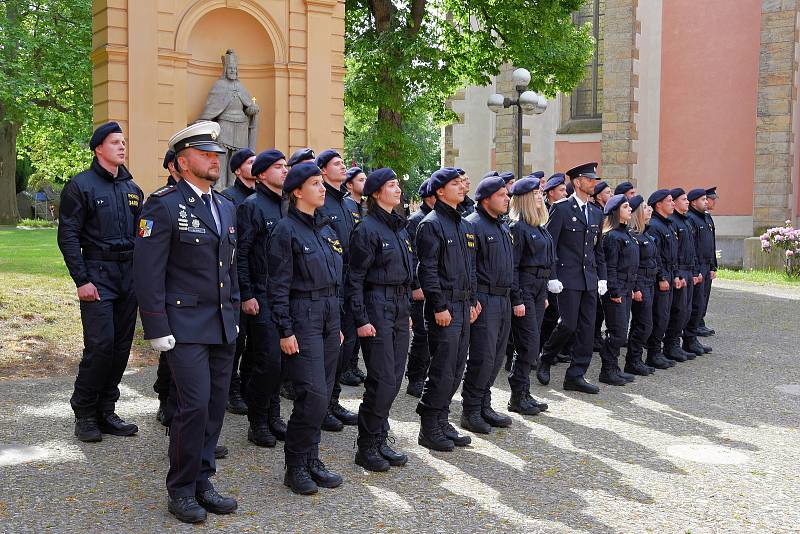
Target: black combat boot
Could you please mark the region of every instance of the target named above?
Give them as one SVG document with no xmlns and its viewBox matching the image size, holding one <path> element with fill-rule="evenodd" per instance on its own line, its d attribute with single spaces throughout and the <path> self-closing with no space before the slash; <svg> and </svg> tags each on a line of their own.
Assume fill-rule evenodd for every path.
<svg viewBox="0 0 800 534">
<path fill-rule="evenodd" d="M 665 340 L 664 345 L 664 356 L 668 359 L 677 362 L 685 362 L 689 359 L 686 352 L 681 349 L 676 339 L 668 341 Z M 692 353 L 692 359 L 696 356 Z"/>
<path fill-rule="evenodd" d="M 323 462 L 317 458 L 308 460 L 308 470 L 312 479 L 319 487 L 328 488 L 335 488 L 342 484 L 343 480 L 341 476 L 328 470 Z"/>
<path fill-rule="evenodd" d="M 277 442 L 276 436 L 272 434 L 266 421 L 254 421 L 250 423 L 248 431 L 248 440 L 258 446 L 271 448 L 276 446 Z"/>
<path fill-rule="evenodd" d="M 323 420 L 321 425 L 321 429 L 325 431 L 334 432 L 342 431 L 344 427 L 343 423 L 328 410 Z"/>
<path fill-rule="evenodd" d="M 248 411 L 247 405 L 244 400 L 241 393 L 241 386 L 239 380 L 232 380 L 229 390 L 229 394 L 226 409 L 229 413 L 241 415 L 246 415 Z"/>
<path fill-rule="evenodd" d="M 99 429 L 102 433 L 119 436 L 132 436 L 138 433 L 138 426 L 131 423 L 127 423 L 119 417 L 114 411 L 110 412 L 106 412 L 99 415 L 97 422 Z"/>
<path fill-rule="evenodd" d="M 238 503 L 234 498 L 221 496 L 215 489 L 211 488 L 203 491 L 197 492 L 195 497 L 198 504 L 204 508 L 209 512 L 216 514 L 229 514 L 234 512 L 238 507 Z"/>
<path fill-rule="evenodd" d="M 508 410 L 514 412 L 524 415 L 536 415 L 540 413 L 538 406 L 529 396 L 522 392 L 512 392 L 508 405 Z"/>
<path fill-rule="evenodd" d="M 358 415 L 355 413 L 350 411 L 345 408 L 337 401 L 331 404 L 328 412 L 341 421 L 344 425 L 349 426 L 354 426 L 358 424 Z"/>
<path fill-rule="evenodd" d="M 489 434 L 491 431 L 491 425 L 485 421 L 478 410 L 473 410 L 471 411 L 463 411 L 461 417 L 460 422 L 460 426 L 465 429 L 472 432 L 482 434 Z"/>
<path fill-rule="evenodd" d="M 310 495 L 318 492 L 318 486 L 311 477 L 307 466 L 287 466 L 283 483 L 295 493 L 303 495 Z"/>
<path fill-rule="evenodd" d="M 156 418 L 159 423 L 163 426 L 168 426 L 167 422 L 167 418 L 165 410 L 166 410 L 166 400 L 159 400 L 159 406 L 156 414 Z"/>
<path fill-rule="evenodd" d="M 365 373 L 358 367 L 357 363 L 353 365 L 352 371 L 355 376 L 359 379 L 361 383 L 364 383 L 367 377 L 366 373 Z"/>
<path fill-rule="evenodd" d="M 539 363 L 537 367 L 536 377 L 540 384 L 544 385 L 548 385 L 550 381 L 550 371 L 551 363 L 546 362 L 540 357 Z"/>
<path fill-rule="evenodd" d="M 229 453 L 229 451 L 227 447 L 223 445 L 217 445 L 215 448 L 214 453 L 215 459 L 224 459 Z"/>
<path fill-rule="evenodd" d="M 675 366 L 677 364 L 670 360 L 665 358 L 661 352 L 648 351 L 646 361 L 646 365 L 650 366 L 656 369 L 668 369 Z"/>
<path fill-rule="evenodd" d="M 394 450 L 388 443 L 390 441 L 394 444 L 394 439 L 385 434 L 380 437 L 379 452 L 384 458 L 389 461 L 390 465 L 394 467 L 405 465 L 408 461 L 407 455 Z"/>
<path fill-rule="evenodd" d="M 635 380 L 635 376 L 631 373 L 623 372 L 620 368 L 618 364 L 614 363 L 614 370 L 618 376 L 619 376 L 624 380 L 629 383 L 634 381 Z"/>
<path fill-rule="evenodd" d="M 356 375 L 352 369 L 346 369 L 342 374 L 339 381 L 341 384 L 354 387 L 359 386 L 362 382 L 360 378 Z"/>
<path fill-rule="evenodd" d="M 390 464 L 388 460 L 381 455 L 379 449 L 381 440 L 376 438 L 358 438 L 358 450 L 355 455 L 355 464 L 360 466 L 369 471 L 376 472 L 384 472 L 390 470 Z"/>
<path fill-rule="evenodd" d="M 627 355 L 624 370 L 625 372 L 633 375 L 642 376 L 649 376 L 651 373 L 650 368 L 643 363 L 640 356 Z"/>
<path fill-rule="evenodd" d="M 452 440 L 448 439 L 444 434 L 439 424 L 438 418 L 436 414 L 427 414 L 421 416 L 421 423 L 418 438 L 418 444 L 431 450 L 448 452 L 453 450 L 455 446 Z"/>
<path fill-rule="evenodd" d="M 207 517 L 206 509 L 199 504 L 194 496 L 183 496 L 183 497 L 169 498 L 168 509 L 169 512 L 182 522 L 187 523 L 197 523 L 205 521 Z"/>
<path fill-rule="evenodd" d="M 448 420 L 448 412 L 442 412 L 439 416 L 439 424 L 445 436 L 453 442 L 455 446 L 462 447 L 468 446 L 471 442 L 471 437 L 460 435 Z"/>
<path fill-rule="evenodd" d="M 576 391 L 591 394 L 595 394 L 599 393 L 599 387 L 586 381 L 583 376 L 572 378 L 565 378 L 563 384 L 563 389 L 566 391 Z"/>
<path fill-rule="evenodd" d="M 417 398 L 421 398 L 423 390 L 424 385 L 424 381 L 409 381 L 406 390 L 407 394 Z"/>
<path fill-rule="evenodd" d="M 616 386 L 620 386 L 624 385 L 628 382 L 618 374 L 614 366 L 608 365 L 604 363 L 601 367 L 601 370 L 599 376 L 599 381 L 603 383 Z"/>
<path fill-rule="evenodd" d="M 102 441 L 102 437 L 101 432 L 98 427 L 98 422 L 96 417 L 76 417 L 74 431 L 75 436 L 82 442 L 98 442 Z"/>
<path fill-rule="evenodd" d="M 270 432 L 275 436 L 277 440 L 281 441 L 285 441 L 287 426 L 286 422 L 282 419 L 279 413 L 271 413 L 269 417 L 268 424 Z"/>
<path fill-rule="evenodd" d="M 705 354 L 705 352 L 695 337 L 685 337 L 683 340 L 682 347 L 681 347 L 683 351 L 694 354 L 697 356 L 701 356 Z"/>
<path fill-rule="evenodd" d="M 511 426 L 512 420 L 509 416 L 496 412 L 489 404 L 482 406 L 481 415 L 484 420 L 493 427 L 504 428 Z"/>
</svg>

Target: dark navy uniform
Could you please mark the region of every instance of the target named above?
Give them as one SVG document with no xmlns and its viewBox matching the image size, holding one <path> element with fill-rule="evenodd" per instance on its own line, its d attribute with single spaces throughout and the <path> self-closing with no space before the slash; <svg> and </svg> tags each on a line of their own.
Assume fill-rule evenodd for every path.
<svg viewBox="0 0 800 534">
<path fill-rule="evenodd" d="M 58 234 L 58 244 L 70 274 L 77 288 L 91 282 L 96 287 L 101 299 L 93 302 L 81 301 L 80 306 L 84 338 L 84 349 L 70 403 L 77 418 L 97 417 L 102 421 L 102 415 L 113 413 L 119 394 L 118 386 L 127 365 L 135 327 L 137 302 L 133 286 L 132 262 L 137 220 L 140 213 L 144 195 L 124 166 L 120 166 L 116 177 L 103 168 L 95 157 L 89 169 L 73 177 L 65 186 L 61 195 Z"/>
<path fill-rule="evenodd" d="M 715 272 L 718 270 L 718 261 L 716 255 L 716 235 L 715 224 L 712 215 L 706 211 L 705 216 L 706 223 L 711 231 L 712 236 L 713 258 L 709 270 Z M 700 328 L 710 333 L 705 324 L 705 316 L 707 312 L 713 282 L 710 278 L 704 285 L 704 305 L 700 322 Z"/>
<path fill-rule="evenodd" d="M 596 308 L 598 281 L 606 279 L 606 269 L 600 233 L 600 226 L 603 218 L 601 210 L 589 202 L 584 206 L 588 213 L 588 219 L 574 196 L 565 201 L 556 203 L 552 207 L 546 228 L 552 236 L 556 249 L 556 272 L 551 274 L 551 279 L 559 279 L 565 288 L 557 295 L 560 317 L 558 324 L 543 347 L 541 364 L 552 365 L 557 355 L 574 334 L 573 358 L 564 380 L 570 380 L 584 376 L 591 360 Z"/>
<path fill-rule="evenodd" d="M 469 350 L 462 392 L 463 413 L 480 413 L 491 407 L 491 388 L 503 363 L 511 326 L 511 293 L 514 280 L 513 271 L 513 253 L 509 227 L 501 220 L 490 216 L 480 204 L 475 211 L 465 219 L 472 224 L 475 236 L 475 247 L 477 290 L 475 295 L 481 304 L 482 311 L 470 328 Z"/>
<path fill-rule="evenodd" d="M 421 399 L 415 411 L 423 417 L 430 416 L 441 422 L 446 423 L 452 398 L 460 384 L 465 368 L 470 335 L 470 307 L 475 305 L 476 277 L 474 262 L 475 237 L 472 225 L 463 219 L 457 210 L 442 202 L 437 200 L 432 211 L 424 218 L 417 228 L 416 249 L 419 262 L 417 274 L 420 286 L 425 295 L 424 310 L 431 361 Z M 453 321 L 446 327 L 436 325 L 434 314 L 446 310 L 450 312 Z"/>
<path fill-rule="evenodd" d="M 238 241 L 238 256 L 237 267 L 242 303 L 255 297 L 259 306 L 259 314 L 248 317 L 250 356 L 251 360 L 249 380 L 244 389 L 248 410 L 248 418 L 252 428 L 269 424 L 270 420 L 280 416 L 280 402 L 278 394 L 281 380 L 281 361 L 280 340 L 268 306 L 267 291 L 268 268 L 267 255 L 267 245 L 273 231 L 286 212 L 286 203 L 281 196 L 261 183 L 257 183 L 254 193 L 237 207 Z"/>
<path fill-rule="evenodd" d="M 687 221 L 695 236 L 696 255 L 698 270 L 704 280 L 692 288 L 692 304 L 690 316 L 684 332 L 684 341 L 697 337 L 699 328 L 707 305 L 706 297 L 707 291 L 705 286 L 710 285 L 709 271 L 716 268 L 715 238 L 713 228 L 710 224 L 710 216 L 700 212 L 690 207 L 688 213 Z"/>
<path fill-rule="evenodd" d="M 466 218 L 469 214 L 470 215 L 476 211 L 476 202 L 466 194 L 464 199 L 458 206 L 458 211 L 461 215 L 461 216 Z"/>
<path fill-rule="evenodd" d="M 300 352 L 284 358 L 287 377 L 293 384 L 296 396 L 286 435 L 285 446 L 286 466 L 291 467 L 306 466 L 319 458 L 320 427 L 328 408 L 334 383 L 340 348 L 340 285 L 342 278 L 342 249 L 336 234 L 327 223 L 331 221 L 317 210 L 314 218 L 290 205 L 287 216 L 277 223 L 268 244 L 268 269 L 267 293 L 273 320 L 277 327 L 280 339 L 296 336 Z"/>
<path fill-rule="evenodd" d="M 529 373 L 539 356 L 540 332 L 545 311 L 545 301 L 547 297 L 547 282 L 555 271 L 555 250 L 552 237 L 544 226 L 533 226 L 521 219 L 512 223 L 510 229 L 513 243 L 514 276 L 516 281 L 512 284 L 511 305 L 516 306 L 521 304 L 525 306 L 525 315 L 521 317 L 512 316 L 512 328 L 516 349 L 516 353 L 508 380 L 512 393 L 522 396 L 528 395 L 530 391 Z M 555 295 L 550 305 L 555 302 Z"/>
<path fill-rule="evenodd" d="M 410 286 L 413 278 L 411 242 L 405 229 L 406 221 L 396 213 L 388 213 L 376 205 L 362 221 L 356 225 L 351 237 L 346 296 L 348 307 L 357 328 L 371 323 L 376 331 L 375 336 L 360 338 L 367 374 L 363 399 L 358 411 L 358 445 L 363 448 L 384 443 L 389 431 L 388 415 L 402 383 L 409 343 Z"/>
<path fill-rule="evenodd" d="M 631 308 L 631 321 L 628 339 L 626 362 L 626 371 L 634 360 L 641 361 L 645 346 L 653 328 L 653 309 L 654 293 L 656 289 L 656 278 L 660 269 L 660 256 L 656 241 L 646 227 L 644 233 L 639 234 L 631 233 L 639 247 L 639 263 L 634 286 L 634 292 L 641 292 L 642 297 L 641 301 L 633 301 Z"/>
<path fill-rule="evenodd" d="M 664 346 L 677 346 L 690 317 L 694 287 L 692 279 L 700 273 L 696 255 L 696 243 L 695 228 L 689 224 L 687 215 L 681 214 L 676 210 L 670 218 L 673 222 L 673 227 L 677 236 L 677 260 L 676 269 L 677 277 L 685 280 L 687 285 L 679 289 L 673 289 L 673 297 L 670 312 L 670 318 L 664 338 Z"/>
<path fill-rule="evenodd" d="M 366 212 L 366 208 L 361 198 L 354 198 L 348 191 L 343 201 L 350 210 L 355 225 L 361 221 Z M 345 363 L 343 371 L 351 370 L 361 382 L 365 377 L 358 367 L 358 358 L 361 347 L 360 341 L 358 337 L 353 345 L 352 353 Z M 343 191 L 347 190 L 343 185 Z"/>
<path fill-rule="evenodd" d="M 622 224 L 603 235 L 603 244 L 608 280 L 608 291 L 602 298 L 604 313 L 608 334 L 603 342 L 600 353 L 602 361 L 600 380 L 606 382 L 615 382 L 615 376 L 619 380 L 620 369 L 618 363 L 620 349 L 627 343 L 632 294 L 635 287 L 640 258 L 638 241 L 630 234 L 626 225 Z M 613 302 L 611 298 L 622 298 L 621 303 Z"/>
<path fill-rule="evenodd" d="M 358 205 L 351 198 L 345 197 L 345 193 L 325 182 L 326 195 L 324 204 L 318 211 L 330 220 L 330 226 L 335 232 L 338 238 L 343 255 L 344 267 L 343 276 L 346 275 L 346 266 L 348 265 L 350 236 L 355 224 L 354 213 L 359 213 Z M 340 352 L 340 361 L 338 365 L 331 398 L 331 408 L 335 408 L 339 403 L 341 388 L 339 381 L 353 354 L 357 341 L 356 327 L 352 315 L 344 308 L 344 296 L 343 292 L 344 278 L 341 278 L 338 283 L 340 288 L 341 320 L 341 328 L 344 338 Z"/>
<path fill-rule="evenodd" d="M 672 220 L 661 215 L 654 210 L 647 232 L 656 243 L 659 251 L 659 265 L 654 288 L 654 296 L 652 314 L 652 330 L 647 342 L 648 359 L 662 353 L 662 343 L 669 321 L 673 295 L 673 280 L 678 274 L 676 270 L 678 259 L 678 244 L 677 235 L 674 229 Z M 670 285 L 666 291 L 659 288 L 659 283 L 665 281 Z"/>
<path fill-rule="evenodd" d="M 254 193 L 255 189 L 249 187 L 237 177 L 233 184 L 221 192 L 233 202 L 235 206 L 239 206 L 246 199 Z"/>
<path fill-rule="evenodd" d="M 216 470 L 214 452 L 222 426 L 234 355 L 240 306 L 239 290 L 236 272 L 236 221 L 235 208 L 228 198 L 212 190 L 208 199 L 201 198 L 184 179 L 176 185 L 163 188 L 153 193 L 146 202 L 141 217 L 134 259 L 135 282 L 145 339 L 155 339 L 173 335 L 176 343 L 167 357 L 176 391 L 177 409 L 170 426 L 170 467 L 167 476 L 167 488 L 172 498 L 188 497 L 213 488 L 209 480 Z M 219 227 L 211 209 L 218 213 Z"/>
<path fill-rule="evenodd" d="M 407 367 L 407 376 L 410 384 L 424 382 L 430 361 L 430 355 L 428 347 L 427 331 L 424 319 L 424 300 L 413 300 L 411 305 L 412 334 Z M 413 271 L 412 290 L 420 289 L 420 285 L 417 276 L 418 259 L 415 246 L 417 230 L 419 224 L 427 214 L 431 212 L 431 208 L 423 202 L 418 209 L 409 217 L 407 229 L 412 244 L 413 254 L 412 260 L 413 264 Z"/>
</svg>

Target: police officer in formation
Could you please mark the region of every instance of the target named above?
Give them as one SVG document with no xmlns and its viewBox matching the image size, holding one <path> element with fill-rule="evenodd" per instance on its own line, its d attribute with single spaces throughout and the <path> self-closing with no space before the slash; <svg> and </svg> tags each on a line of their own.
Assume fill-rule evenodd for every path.
<svg viewBox="0 0 800 534">
<path fill-rule="evenodd" d="M 199 522 L 205 520 L 207 512 L 226 514 L 237 510 L 237 500 L 218 494 L 209 480 L 216 472 L 215 451 L 224 416 L 237 337 L 240 305 L 237 273 L 235 269 L 236 239 L 236 216 L 233 202 L 211 188 L 221 175 L 217 154 L 225 151 L 216 141 L 220 126 L 203 120 L 172 136 L 169 144 L 175 153 L 175 167 L 183 179 L 173 186 L 164 187 L 151 194 L 142 211 L 134 255 L 134 276 L 145 339 L 158 351 L 168 351 L 167 358 L 176 392 L 176 411 L 170 423 L 169 469 L 166 480 L 170 512 L 183 522 Z"/>
<path fill-rule="evenodd" d="M 341 242 L 330 225 L 330 220 L 322 211 L 328 191 L 318 166 L 311 162 L 296 163 L 287 174 L 282 190 L 289 198 L 288 214 L 276 224 L 268 243 L 268 273 L 267 294 L 273 320 L 277 326 L 281 351 L 286 354 L 285 363 L 288 379 L 292 382 L 295 394 L 293 410 L 288 422 L 284 445 L 286 470 L 284 482 L 293 492 L 306 495 L 316 493 L 319 487 L 334 488 L 342 484 L 342 477 L 328 470 L 318 456 L 322 423 L 327 414 L 336 376 L 343 336 L 340 327 L 340 298 L 343 268 Z"/>
<path fill-rule="evenodd" d="M 424 383 L 430 361 L 427 330 L 424 317 L 424 293 L 420 286 L 417 271 L 419 262 L 414 245 L 412 259 L 412 297 L 411 310 L 412 334 L 407 365 L 407 374 L 408 382 L 406 393 L 417 398 L 421 397 Z M 418 190 L 421 202 L 419 208 L 408 218 L 407 232 L 412 243 L 416 243 L 416 234 L 419 223 L 432 211 L 436 198 L 430 187 L 430 178 L 423 181 Z"/>
<path fill-rule="evenodd" d="M 137 299 L 133 284 L 133 252 L 138 218 L 141 212 L 144 195 L 125 166 L 126 144 L 121 127 L 114 121 L 99 126 L 92 135 L 89 145 L 94 154 L 90 168 L 72 178 L 64 187 L 61 196 L 58 232 L 58 244 L 70 274 L 77 288 L 84 338 L 84 348 L 70 401 L 75 417 L 74 435 L 83 442 L 101 442 L 103 433 L 121 436 L 132 436 L 138 432 L 138 427 L 121 419 L 115 412 L 115 405 L 120 395 L 118 387 L 128 362 L 136 321 Z"/>
<path fill-rule="evenodd" d="M 606 204 L 612 195 L 612 191 L 606 180 L 602 180 L 595 185 L 593 193 L 590 196 L 593 203 L 599 207 L 601 211 L 604 210 Z M 604 320 L 604 307 L 602 299 L 598 299 L 596 313 L 594 337 L 593 348 L 593 352 L 600 352 L 603 344 L 602 327 Z"/>
<path fill-rule="evenodd" d="M 703 344 L 697 339 L 707 303 L 706 290 L 706 285 L 710 285 L 712 269 L 715 265 L 715 241 L 713 231 L 707 211 L 707 198 L 705 189 L 695 188 L 686 193 L 689 206 L 687 222 L 693 229 L 696 245 L 696 260 L 699 268 L 700 282 L 693 287 L 692 306 L 688 323 L 684 330 L 683 343 L 684 350 L 700 355 L 711 352 L 711 348 Z"/>
<path fill-rule="evenodd" d="M 714 335 L 715 331 L 707 327 L 705 323 L 705 316 L 708 308 L 713 280 L 716 278 L 717 265 L 716 248 L 716 241 L 715 226 L 711 212 L 713 212 L 718 197 L 715 186 L 705 190 L 706 196 L 706 206 L 705 219 L 712 235 L 712 249 L 714 253 L 709 272 L 709 277 L 704 283 L 704 289 L 705 293 L 704 300 L 704 305 L 700 321 L 700 325 L 697 330 L 698 336 L 707 337 Z"/>
<path fill-rule="evenodd" d="M 406 229 L 407 221 L 393 210 L 401 203 L 401 188 L 395 172 L 389 168 L 381 168 L 369 173 L 362 193 L 367 197 L 367 215 L 354 229 L 351 237 L 346 292 L 347 305 L 354 318 L 367 370 L 363 399 L 358 412 L 358 433 L 355 463 L 370 471 L 380 472 L 389 470 L 391 466 L 404 466 L 408 460 L 406 455 L 392 449 L 388 443 L 389 424 L 388 419 L 391 406 L 402 385 L 409 345 L 410 294 L 413 277 L 412 245 Z"/>
<path fill-rule="evenodd" d="M 282 190 L 288 170 L 284 154 L 275 148 L 259 153 L 253 162 L 251 172 L 256 179 L 255 193 L 239 204 L 237 211 L 238 237 L 237 267 L 242 305 L 242 317 L 246 316 L 249 327 L 250 362 L 249 379 L 244 389 L 249 423 L 248 440 L 258 446 L 275 447 L 277 440 L 285 440 L 286 425 L 280 416 L 279 391 L 282 373 L 280 342 L 277 329 L 268 308 L 267 283 L 269 276 L 267 256 L 267 245 L 278 222 L 286 215 L 287 205 L 282 196 Z"/>
<path fill-rule="evenodd" d="M 458 210 L 462 217 L 466 217 L 475 212 L 476 201 L 469 197 L 469 193 L 471 186 L 471 181 L 465 170 L 461 168 L 456 168 L 462 180 L 462 184 L 466 192 L 464 196 L 464 200 L 461 201 L 458 206 Z"/>
</svg>

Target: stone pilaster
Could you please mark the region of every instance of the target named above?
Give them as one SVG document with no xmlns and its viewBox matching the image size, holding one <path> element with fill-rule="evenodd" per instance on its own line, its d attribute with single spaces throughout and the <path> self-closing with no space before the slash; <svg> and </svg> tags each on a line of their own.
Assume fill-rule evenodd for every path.
<svg viewBox="0 0 800 534">
<path fill-rule="evenodd" d="M 759 71 L 757 94 L 757 110 L 753 213 L 753 231 L 756 236 L 766 228 L 781 225 L 792 216 L 793 187 L 794 159 L 794 103 L 797 97 L 796 80 L 798 31 L 797 25 L 798 11 L 797 0 L 763 0 L 761 12 Z"/>
<path fill-rule="evenodd" d="M 640 26 L 636 18 L 637 0 L 606 0 L 604 39 L 604 56 L 601 161 L 603 178 L 612 183 L 616 183 L 627 180 L 634 181 L 633 168 L 637 160 L 634 142 L 638 137 L 635 122 L 635 114 L 639 111 L 635 91 L 638 86 L 638 76 L 634 70 L 634 61 L 638 59 L 638 49 L 636 43 L 636 36 L 640 31 Z"/>
</svg>

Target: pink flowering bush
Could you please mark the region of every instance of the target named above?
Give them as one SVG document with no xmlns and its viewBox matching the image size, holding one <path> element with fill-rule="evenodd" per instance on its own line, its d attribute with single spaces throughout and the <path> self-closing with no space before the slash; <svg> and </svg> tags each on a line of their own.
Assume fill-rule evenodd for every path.
<svg viewBox="0 0 800 534">
<path fill-rule="evenodd" d="M 800 229 L 796 229 L 791 225 L 791 221 L 787 220 L 783 226 L 770 228 L 760 236 L 762 252 L 769 252 L 775 249 L 784 250 L 784 264 L 787 275 L 796 277 L 800 277 Z"/>
</svg>

